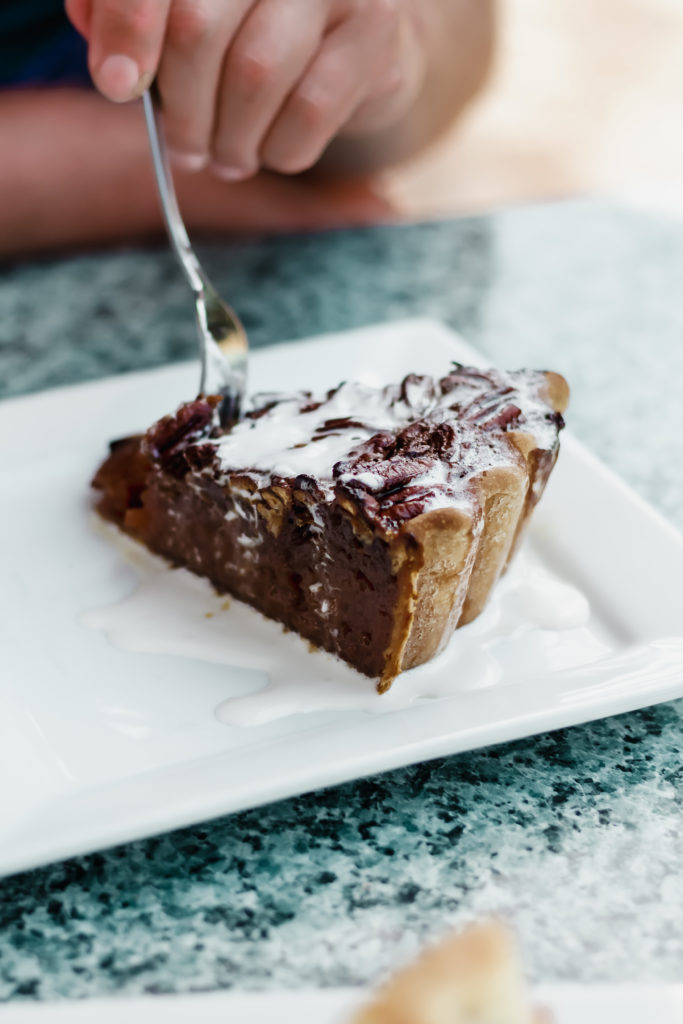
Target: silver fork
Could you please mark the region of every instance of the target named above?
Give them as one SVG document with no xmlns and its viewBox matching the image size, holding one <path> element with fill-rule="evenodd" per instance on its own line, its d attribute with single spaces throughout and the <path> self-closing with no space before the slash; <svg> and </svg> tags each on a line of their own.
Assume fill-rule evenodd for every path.
<svg viewBox="0 0 683 1024">
<path fill-rule="evenodd" d="M 193 250 L 179 210 L 165 142 L 160 101 L 154 85 L 142 97 L 147 128 L 160 200 L 169 238 L 195 296 L 195 305 L 201 357 L 200 394 L 222 394 L 219 412 L 221 423 L 227 425 L 239 418 L 246 386 L 248 344 L 246 332 L 237 315 L 219 296 L 201 266 Z"/>
</svg>

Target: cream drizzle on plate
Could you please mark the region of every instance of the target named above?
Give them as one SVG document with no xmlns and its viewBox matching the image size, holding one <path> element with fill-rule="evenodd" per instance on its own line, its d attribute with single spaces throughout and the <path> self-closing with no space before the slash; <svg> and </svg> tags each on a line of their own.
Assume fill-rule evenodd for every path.
<svg viewBox="0 0 683 1024">
<path fill-rule="evenodd" d="M 387 694 L 377 695 L 373 682 L 328 653 L 311 649 L 306 641 L 242 603 L 216 594 L 207 582 L 182 569 L 175 570 L 112 527 L 108 527 L 140 574 L 139 584 L 130 595 L 115 605 L 85 612 L 79 619 L 84 626 L 104 631 L 114 646 L 131 651 L 168 655 L 250 669 L 257 673 L 252 694 L 230 695 L 230 679 L 226 676 L 226 698 L 215 710 L 219 720 L 231 726 L 255 726 L 294 714 L 352 711 L 380 714 L 403 709 L 422 700 L 443 699 L 484 687 L 502 685 L 593 664 L 611 651 L 589 626 L 590 610 L 587 599 L 577 588 L 550 572 L 528 550 L 521 551 L 509 573 L 500 581 L 486 610 L 477 620 L 457 631 L 447 649 L 437 659 L 399 676 Z"/>
</svg>

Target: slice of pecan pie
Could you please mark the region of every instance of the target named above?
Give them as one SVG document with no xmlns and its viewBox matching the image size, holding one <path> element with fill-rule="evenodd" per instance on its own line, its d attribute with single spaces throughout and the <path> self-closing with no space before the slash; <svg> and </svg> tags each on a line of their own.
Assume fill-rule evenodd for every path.
<svg viewBox="0 0 683 1024">
<path fill-rule="evenodd" d="M 444 649 L 455 628 L 476 618 L 514 550 L 556 460 L 568 391 L 565 379 L 554 373 L 483 371 L 458 365 L 441 380 L 411 374 L 400 384 L 377 388 L 347 382 L 318 398 L 309 393 L 260 395 L 245 418 L 226 431 L 218 425 L 215 398 L 199 398 L 156 423 L 146 434 L 113 443 L 110 454 L 95 476 L 99 511 L 156 552 L 210 580 L 219 591 L 231 593 L 378 681 L 378 690 L 385 690 L 399 672 L 423 663 Z"/>
</svg>

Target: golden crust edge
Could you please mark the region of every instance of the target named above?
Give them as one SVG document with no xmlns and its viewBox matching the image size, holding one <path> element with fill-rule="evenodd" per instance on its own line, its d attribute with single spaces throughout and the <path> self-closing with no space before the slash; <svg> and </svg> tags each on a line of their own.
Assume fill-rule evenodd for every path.
<svg viewBox="0 0 683 1024">
<path fill-rule="evenodd" d="M 541 398 L 549 404 L 555 412 L 564 413 L 568 406 L 570 398 L 570 389 L 567 380 L 560 374 L 554 371 L 544 371 L 543 375 L 544 379 L 540 392 Z"/>
<path fill-rule="evenodd" d="M 507 563 L 524 515 L 529 484 L 529 476 L 526 461 L 511 443 L 511 455 L 516 461 L 512 465 L 495 467 L 486 471 L 475 481 L 482 509 L 483 524 L 476 551 L 468 588 L 457 625 L 461 627 L 474 620 L 483 610 Z"/>
<path fill-rule="evenodd" d="M 400 570 L 399 584 L 402 591 L 383 675 L 378 685 L 379 692 L 384 692 L 399 673 L 429 660 L 443 647 L 455 628 L 465 596 L 476 547 L 476 533 L 479 511 L 474 502 L 472 510 L 455 507 L 440 508 L 421 514 L 403 528 L 395 544 L 400 550 L 420 552 L 412 557 L 406 557 Z"/>
</svg>

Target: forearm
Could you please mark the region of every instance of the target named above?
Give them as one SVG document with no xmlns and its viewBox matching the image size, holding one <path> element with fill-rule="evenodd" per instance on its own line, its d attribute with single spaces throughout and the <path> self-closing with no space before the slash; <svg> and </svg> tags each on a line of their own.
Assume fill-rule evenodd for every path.
<svg viewBox="0 0 683 1024">
<path fill-rule="evenodd" d="M 101 241 L 113 242 L 150 235 L 161 227 L 140 112 L 135 106 L 116 107 L 88 90 L 59 89 L 35 91 L 11 91 L 0 93 L 0 135 L 4 157 L 0 164 L 0 255 L 17 254 L 68 245 L 79 246 Z"/>
<path fill-rule="evenodd" d="M 414 5 L 414 15 L 426 62 L 426 73 L 416 100 L 407 112 L 388 127 L 378 132 L 357 133 L 353 132 L 342 133 L 329 146 L 321 164 L 327 169 L 341 173 L 350 172 L 364 173 L 384 168 L 406 159 L 418 152 L 433 141 L 462 114 L 463 110 L 482 88 L 491 69 L 495 40 L 496 0 L 406 0 Z"/>
<path fill-rule="evenodd" d="M 0 93 L 0 258 L 50 250 L 140 242 L 162 233 L 163 226 L 140 103 L 118 106 L 86 90 L 60 89 Z M 391 210 L 367 183 L 324 181 L 264 174 L 237 185 L 228 185 L 209 173 L 189 174 L 176 170 L 174 177 L 182 214 L 191 233 L 204 234 L 302 230 L 374 222 L 391 216 Z"/>
</svg>

